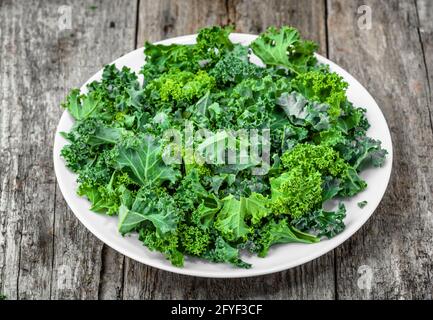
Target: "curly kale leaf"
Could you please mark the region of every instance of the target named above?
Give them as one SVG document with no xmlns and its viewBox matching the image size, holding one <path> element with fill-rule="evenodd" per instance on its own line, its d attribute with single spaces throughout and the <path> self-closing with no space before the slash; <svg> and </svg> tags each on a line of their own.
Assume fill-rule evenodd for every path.
<svg viewBox="0 0 433 320">
<path fill-rule="evenodd" d="M 253 224 L 257 224 L 261 222 L 263 218 L 268 217 L 271 213 L 269 206 L 269 199 L 261 194 L 257 193 L 253 193 L 247 198 L 241 197 L 242 206 L 244 206 L 247 218 L 249 218 Z"/>
<path fill-rule="evenodd" d="M 344 177 L 344 179 L 341 183 L 341 190 L 339 191 L 339 195 L 344 196 L 353 196 L 358 193 L 366 189 L 367 185 L 367 183 L 360 177 L 358 173 L 354 168 L 350 167 L 347 171 L 347 173 Z"/>
<path fill-rule="evenodd" d="M 65 160 L 67 167 L 71 169 L 72 171 L 77 172 L 85 168 L 86 165 L 93 162 L 99 153 L 99 148 L 94 146 L 92 147 L 89 143 L 89 137 L 93 135 L 101 124 L 101 121 L 93 118 L 75 122 L 71 131 L 67 133 L 62 133 L 63 137 L 71 143 L 65 146 L 61 151 L 61 155 Z"/>
<path fill-rule="evenodd" d="M 180 71 L 164 74 L 150 82 L 146 87 L 146 91 L 153 100 L 161 100 L 162 102 L 175 101 L 179 102 L 184 101 L 191 102 L 203 96 L 208 91 L 213 88 L 215 84 L 215 80 L 204 71 L 201 70 L 194 74 L 188 71 Z"/>
<path fill-rule="evenodd" d="M 105 212 L 109 215 L 114 215 L 118 213 L 122 198 L 130 196 L 129 188 L 135 184 L 133 183 L 126 174 L 119 173 L 114 171 L 108 183 L 105 181 L 110 171 L 106 170 L 102 170 L 97 166 L 94 167 L 80 174 L 79 179 L 80 185 L 77 194 L 86 196 L 92 204 L 90 210 L 97 212 Z"/>
<path fill-rule="evenodd" d="M 299 168 L 296 168 L 282 174 L 276 178 L 271 178 L 270 182 L 271 186 L 271 208 L 274 213 L 279 214 L 287 214 L 293 217 L 298 217 L 303 215 L 312 210 L 322 203 L 321 193 L 322 195 L 322 182 L 320 173 L 316 171 L 306 174 Z"/>
<path fill-rule="evenodd" d="M 146 135 L 137 139 L 132 146 L 130 145 L 120 145 L 118 149 L 118 154 L 116 166 L 119 169 L 125 170 L 136 183 L 143 186 L 148 185 L 159 185 L 166 181 L 173 183 L 178 179 L 179 171 L 165 164 L 162 158 L 162 145 L 156 142 L 154 136 Z"/>
<path fill-rule="evenodd" d="M 70 92 L 67 98 L 67 102 L 61 105 L 68 110 L 71 115 L 77 120 L 82 120 L 87 118 L 93 115 L 100 109 L 102 105 L 97 95 L 91 93 L 87 95 L 81 95 L 79 89 L 75 89 Z"/>
<path fill-rule="evenodd" d="M 355 169 L 340 157 L 339 153 L 328 145 L 316 145 L 304 143 L 296 145 L 291 151 L 287 151 L 282 155 L 281 160 L 285 172 L 278 176 L 270 179 L 271 189 L 271 207 L 274 212 L 280 214 L 288 214 L 295 219 L 303 216 L 315 210 L 320 208 L 322 203 L 338 195 L 347 196 L 351 196 L 365 189 L 366 185 L 364 181 L 360 178 Z"/>
<path fill-rule="evenodd" d="M 273 27 L 268 28 L 266 32 L 262 33 L 250 46 L 255 54 L 268 66 L 277 66 L 284 67 L 296 74 L 304 72 L 316 64 L 317 60 L 314 56 L 314 52 L 317 48 L 317 45 L 313 42 L 309 41 L 305 41 L 301 39 L 298 31 L 294 28 L 283 26 L 279 30 Z"/>
<path fill-rule="evenodd" d="M 156 45 L 146 42 L 144 48 L 144 53 L 146 57 L 146 63 L 142 68 L 141 72 L 144 76 L 145 84 L 150 81 L 171 70 L 177 70 L 195 73 L 201 69 L 208 69 L 214 65 L 223 55 L 233 49 L 233 45 L 228 37 L 232 29 L 214 26 L 209 28 L 203 28 L 199 33 L 197 37 L 197 43 L 194 45 L 182 45 L 178 44 L 164 45 L 160 44 Z"/>
<path fill-rule="evenodd" d="M 199 66 L 198 63 L 194 57 L 193 45 L 181 45 L 177 44 L 165 45 L 160 44 L 156 45 L 146 42 L 144 46 L 144 53 L 146 57 L 146 62 L 140 72 L 144 75 L 145 84 L 158 77 L 165 72 L 169 71 L 171 69 L 176 69 L 184 71 L 194 72 L 198 70 Z"/>
<path fill-rule="evenodd" d="M 342 131 L 335 127 L 330 128 L 330 129 L 322 131 L 317 134 L 313 136 L 313 140 L 316 144 L 320 145 L 324 145 L 332 147 L 346 142 L 346 138 Z"/>
<path fill-rule="evenodd" d="M 191 212 L 201 204 L 203 199 L 209 196 L 209 194 L 202 184 L 200 175 L 197 169 L 194 168 L 183 178 L 173 197 L 177 203 L 180 209 L 186 212 Z"/>
<path fill-rule="evenodd" d="M 343 78 L 336 73 L 332 72 L 325 72 L 317 70 L 313 70 L 308 72 L 300 74 L 294 79 L 291 82 L 291 86 L 309 100 L 329 105 L 327 112 L 332 119 L 337 119 L 341 113 L 342 104 L 346 101 L 346 91 L 348 84 L 343 79 Z"/>
<path fill-rule="evenodd" d="M 191 215 L 191 219 L 192 223 L 196 225 L 205 230 L 210 229 L 214 222 L 216 214 L 220 211 L 222 206 L 222 202 L 214 195 L 210 195 L 210 196 L 204 199 L 193 212 Z"/>
<path fill-rule="evenodd" d="M 120 70 L 114 65 L 108 65 L 104 68 L 101 81 L 94 81 L 87 86 L 88 92 L 87 96 L 95 96 L 100 102 L 101 106 L 97 108 L 97 113 L 93 112 L 92 115 L 104 120 L 105 122 L 114 124 L 118 127 L 130 128 L 135 120 L 132 110 L 141 110 L 145 107 L 144 94 L 136 74 L 126 66 Z"/>
<path fill-rule="evenodd" d="M 337 127 L 346 134 L 348 134 L 355 129 L 360 131 L 364 134 L 370 126 L 365 114 L 366 110 L 362 108 L 355 108 L 352 103 L 346 100 L 342 105 L 342 111 L 340 116 L 337 121 Z"/>
<path fill-rule="evenodd" d="M 157 251 L 163 253 L 170 262 L 175 266 L 182 267 L 184 263 L 184 255 L 179 249 L 179 242 L 180 242 L 178 234 L 176 232 L 168 233 L 163 236 L 159 235 L 153 228 L 144 227 L 139 230 L 139 239 L 149 250 L 153 251 Z"/>
<path fill-rule="evenodd" d="M 317 243 L 320 239 L 310 234 L 301 231 L 289 224 L 287 220 L 284 219 L 279 221 L 272 220 L 267 223 L 259 230 L 257 239 L 255 241 L 255 245 L 258 251 L 258 255 L 261 257 L 265 257 L 268 253 L 270 247 L 275 244 L 288 243 Z"/>
<path fill-rule="evenodd" d="M 304 172 L 308 172 L 319 171 L 321 174 L 330 175 L 337 177 L 344 175 L 349 165 L 340 157 L 339 153 L 330 147 L 325 145 L 316 145 L 305 143 L 303 144 L 299 144 L 291 151 L 284 154 L 281 159 L 284 168 L 288 169 L 299 168 Z"/>
<path fill-rule="evenodd" d="M 119 209 L 119 219 L 118 228 L 120 233 L 125 234 L 137 229 L 144 221 L 150 221 L 154 226 L 158 234 L 161 236 L 169 232 L 175 232 L 179 220 L 178 209 L 173 198 L 162 190 L 155 190 L 148 186 L 144 186 L 138 193 L 133 203 L 131 208 L 129 208 L 124 204 L 121 205 Z"/>
<path fill-rule="evenodd" d="M 245 268 L 251 268 L 251 264 L 245 262 L 241 260 L 239 250 L 231 245 L 227 242 L 221 237 L 217 237 L 215 241 L 215 245 L 213 249 L 205 253 L 203 257 L 211 261 L 217 262 L 230 263 L 238 267 Z"/>
<path fill-rule="evenodd" d="M 202 228 L 195 226 L 191 226 L 186 224 L 182 224 L 178 229 L 181 248 L 182 246 L 184 252 L 190 255 L 196 256 L 200 256 L 207 251 L 209 246 L 211 242 L 211 237 L 208 231 L 202 229 Z"/>
<path fill-rule="evenodd" d="M 347 140 L 342 144 L 338 145 L 336 148 L 342 155 L 353 167 L 359 171 L 371 166 L 375 167 L 379 167 L 383 166 L 387 152 L 387 151 L 381 148 L 381 142 L 366 136 L 361 136 L 353 138 L 355 140 Z"/>
<path fill-rule="evenodd" d="M 195 49 L 197 55 L 204 59 L 215 61 L 221 57 L 227 52 L 232 50 L 234 46 L 232 42 L 230 41 L 229 36 L 233 29 L 232 27 L 227 27 L 211 26 L 213 27 L 204 28 L 200 30 L 197 36 Z M 208 63 L 211 61 L 202 61 L 202 63 Z"/>
<path fill-rule="evenodd" d="M 328 114 L 329 107 L 328 105 L 309 101 L 301 94 L 293 90 L 290 94 L 286 92 L 282 93 L 276 100 L 276 104 L 282 108 L 291 122 L 295 125 L 304 126 L 310 125 L 314 130 L 319 131 L 328 129 L 330 126 L 330 118 Z"/>
<path fill-rule="evenodd" d="M 225 55 L 222 59 L 220 59 L 210 71 L 209 74 L 214 77 L 219 85 L 223 87 L 226 86 L 230 86 L 240 82 L 244 79 L 261 77 L 264 73 L 264 69 L 257 66 L 249 62 L 248 48 L 238 44 L 236 44 L 233 50 Z"/>
<path fill-rule="evenodd" d="M 340 203 L 338 209 L 335 211 L 331 211 L 329 212 L 322 209 L 316 210 L 306 215 L 293 220 L 292 222 L 293 226 L 302 231 L 315 233 L 319 237 L 324 237 L 331 238 L 343 231 L 345 227 L 344 223 L 344 219 L 346 216 L 346 210 L 344 204 Z"/>
<path fill-rule="evenodd" d="M 220 232 L 226 240 L 231 241 L 235 241 L 239 239 L 246 240 L 247 236 L 251 232 L 245 221 L 245 217 L 246 213 L 245 207 L 241 201 L 236 199 L 232 196 L 229 196 L 221 200 L 223 201 L 223 206 L 216 219 L 215 226 L 216 230 Z"/>
</svg>

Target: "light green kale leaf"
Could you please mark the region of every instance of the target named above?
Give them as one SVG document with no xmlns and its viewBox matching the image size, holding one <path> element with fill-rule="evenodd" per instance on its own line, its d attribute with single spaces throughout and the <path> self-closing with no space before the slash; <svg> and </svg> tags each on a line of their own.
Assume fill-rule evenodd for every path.
<svg viewBox="0 0 433 320">
<path fill-rule="evenodd" d="M 140 137 L 138 142 L 134 145 L 131 146 L 127 145 L 120 146 L 118 150 L 117 164 L 118 168 L 127 171 L 131 178 L 133 180 L 141 186 L 148 185 L 161 185 L 164 181 L 176 182 L 180 172 L 165 164 L 162 158 L 162 145 L 156 142 L 154 136 L 146 135 Z"/>
<path fill-rule="evenodd" d="M 240 239 L 246 240 L 246 238 L 250 231 L 245 221 L 245 216 L 246 212 L 245 207 L 242 203 L 231 195 L 223 199 L 223 206 L 221 210 L 218 214 L 215 224 L 215 228 L 221 233 L 226 240 L 230 241 L 234 241 Z"/>
<path fill-rule="evenodd" d="M 75 89 L 70 92 L 67 98 L 65 103 L 62 104 L 63 107 L 68 110 L 70 114 L 74 117 L 75 120 L 82 120 L 87 118 L 94 114 L 101 106 L 99 99 L 94 94 L 90 93 L 86 95 L 81 95 L 79 89 Z"/>
<path fill-rule="evenodd" d="M 157 233 L 161 236 L 165 234 L 176 230 L 179 218 L 177 214 L 178 210 L 172 197 L 163 191 L 159 189 L 155 191 L 149 186 L 144 186 L 138 193 L 130 209 L 124 204 L 121 205 L 119 209 L 119 219 L 118 228 L 120 233 L 125 234 L 136 229 L 145 221 L 150 221 L 156 229 Z"/>
<path fill-rule="evenodd" d="M 299 33 L 295 28 L 285 26 L 278 29 L 272 27 L 268 28 L 266 32 L 262 33 L 250 46 L 255 54 L 268 66 L 280 66 L 285 67 L 296 74 L 307 71 L 309 67 L 314 66 L 317 61 L 314 56 L 314 52 L 317 48 L 317 46 L 314 42 L 301 40 Z"/>
</svg>

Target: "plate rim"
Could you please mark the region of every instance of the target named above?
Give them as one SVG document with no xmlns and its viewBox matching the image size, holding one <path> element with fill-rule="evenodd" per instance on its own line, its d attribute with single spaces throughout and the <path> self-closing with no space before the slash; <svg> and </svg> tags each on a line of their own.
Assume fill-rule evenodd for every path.
<svg viewBox="0 0 433 320">
<path fill-rule="evenodd" d="M 95 236 L 102 242 L 118 252 L 132 259 L 149 266 L 174 273 L 198 277 L 213 278 L 241 278 L 252 277 L 275 273 L 293 268 L 299 266 L 316 259 L 328 253 L 338 247 L 355 234 L 368 220 L 375 212 L 383 197 L 388 188 L 393 165 L 393 149 L 392 138 L 387 120 L 379 106 L 370 93 L 359 81 L 343 68 L 320 54 L 314 53 L 319 61 L 328 64 L 338 70 L 338 74 L 360 86 L 373 102 L 384 122 L 389 145 L 386 149 L 388 153 L 386 161 L 387 165 L 377 170 L 384 170 L 388 167 L 388 171 L 386 176 L 387 182 L 379 197 L 378 203 L 372 208 L 370 213 L 356 220 L 356 225 L 350 230 L 345 229 L 342 233 L 338 241 L 329 241 L 329 245 L 321 249 L 294 260 L 290 260 L 285 263 L 281 263 L 265 270 L 259 269 L 254 270 L 254 266 L 250 269 L 244 269 L 234 268 L 228 271 L 191 270 L 185 267 L 180 268 L 175 266 L 162 264 L 158 261 L 151 258 L 136 255 L 123 249 L 120 245 L 108 239 L 85 219 L 84 215 L 76 212 L 82 210 L 97 214 L 91 211 L 87 208 L 79 208 L 73 202 L 71 193 L 77 192 L 71 187 L 67 188 L 61 177 L 60 170 L 69 170 L 60 155 L 60 130 L 61 124 L 65 117 L 71 117 L 66 109 L 60 118 L 56 128 L 53 147 L 53 157 L 55 176 L 59 187 L 63 197 L 76 218 Z M 191 34 L 170 38 L 154 43 L 158 44 L 181 43 L 185 41 L 193 41 L 198 34 Z M 229 37 L 238 39 L 246 42 L 254 40 L 258 35 L 243 33 L 231 33 Z M 95 80 L 102 71 L 103 67 L 82 84 L 81 91 L 90 82 Z M 144 47 L 142 47 L 131 51 L 107 64 L 115 64 L 126 56 L 138 51 L 143 51 Z"/>
</svg>

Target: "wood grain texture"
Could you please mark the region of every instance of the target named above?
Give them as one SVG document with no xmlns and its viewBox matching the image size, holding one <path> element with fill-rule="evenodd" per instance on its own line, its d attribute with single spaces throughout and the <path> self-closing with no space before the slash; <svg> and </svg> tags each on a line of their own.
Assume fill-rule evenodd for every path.
<svg viewBox="0 0 433 320">
<path fill-rule="evenodd" d="M 269 26 L 278 26 L 289 25 L 297 28 L 301 33 L 302 37 L 312 40 L 320 45 L 319 53 L 326 55 L 326 46 L 325 1 L 310 0 L 306 1 L 290 1 L 272 0 L 268 1 L 254 0 L 228 0 L 228 11 L 230 23 L 234 23 L 237 31 L 247 33 L 258 34 L 262 32 Z"/>
<path fill-rule="evenodd" d="M 86 298 L 97 298 L 100 273 L 102 244 L 82 226 L 69 210 L 56 186 L 51 154 L 54 132 L 61 113 L 60 104 L 68 90 L 79 85 L 105 64 L 131 50 L 134 45 L 135 21 L 130 19 L 129 12 L 137 10 L 133 1 L 92 2 L 93 7 L 86 1 L 0 1 L 0 60 L 1 146 L 1 174 L 0 277 L 0 291 L 10 299 Z M 71 30 L 67 25 L 71 20 Z"/>
<path fill-rule="evenodd" d="M 433 99 L 433 33 L 433 1 L 427 0 L 417 0 L 416 3 L 419 22 L 419 33 L 421 38 L 422 44 L 422 48 L 424 56 L 424 61 L 428 78 L 429 92 L 429 101 L 430 111 L 431 111 Z M 431 125 L 432 129 L 433 127 L 432 123 Z"/>
<path fill-rule="evenodd" d="M 226 1 L 222 0 L 164 0 L 158 1 L 140 0 L 138 16 L 137 43 L 137 47 L 142 47 L 145 41 L 157 41 L 177 36 L 191 34 L 195 33 L 198 28 L 210 25 L 225 25 L 229 23 L 227 12 Z"/>
<path fill-rule="evenodd" d="M 15 299 L 18 295 L 19 260 L 20 254 L 21 237 L 23 219 L 21 214 L 24 203 L 23 189 L 24 185 L 24 176 L 22 172 L 23 127 L 22 120 L 24 111 L 20 97 L 13 92 L 17 89 L 20 76 L 20 65 L 6 62 L 13 61 L 17 53 L 17 46 L 14 41 L 17 36 L 17 24 L 5 23 L 10 16 L 19 17 L 19 13 L 7 11 L 11 4 L 6 2 L 1 2 L 0 11 L 0 48 L 1 52 L 0 67 L 0 84 L 1 88 L 0 93 L 0 168 L 1 195 L 0 200 L 0 292 L 6 293 L 8 297 Z M 10 112 L 9 106 L 14 106 L 14 112 Z"/>
<path fill-rule="evenodd" d="M 184 34 L 194 33 L 201 27 L 213 24 L 234 24 L 237 32 L 252 33 L 259 33 L 272 25 L 294 25 L 300 30 L 304 37 L 317 41 L 320 45 L 322 52 L 326 55 L 325 18 L 325 9 L 324 2 L 314 1 L 305 1 L 301 4 L 297 1 L 273 1 L 269 2 L 255 1 L 200 1 L 200 5 L 195 1 L 163 1 L 154 6 L 154 1 L 140 0 L 138 46 L 141 46 L 145 39 L 156 40 Z M 128 259 L 125 265 L 124 294 L 124 299 L 244 299 L 262 298 L 277 299 L 334 299 L 334 275 L 333 252 L 319 259 L 303 266 L 292 270 L 262 277 L 242 279 L 204 279 L 174 274 L 148 267 Z"/>
<path fill-rule="evenodd" d="M 394 149 L 394 160 L 392 176 L 388 190 L 379 207 L 368 223 L 354 236 L 337 249 L 337 297 L 343 299 L 414 299 L 432 299 L 433 216 L 432 212 L 433 196 L 433 166 L 433 137 L 431 123 L 431 109 L 427 73 L 418 26 L 418 15 L 414 1 L 353 1 L 333 0 L 328 2 L 329 57 L 345 68 L 364 84 L 375 98 L 385 115 L 391 130 Z M 368 30 L 359 29 L 357 8 L 365 3 L 372 11 L 372 28 Z M 371 270 L 371 287 L 367 284 L 369 274 L 366 270 Z"/>
<path fill-rule="evenodd" d="M 433 82 L 433 2 L 429 0 L 353 0 L 266 1 L 252 0 L 115 0 L 111 1 L 33 0 L 0 0 L 0 293 L 11 299 L 197 299 L 252 299 L 256 298 L 273 299 L 431 299 L 433 295 L 433 166 L 432 86 Z M 143 44 L 145 40 L 153 41 L 195 32 L 198 28 L 214 24 L 234 24 L 238 32 L 259 33 L 269 26 L 293 25 L 299 29 L 303 36 L 320 43 L 320 52 L 350 71 L 372 93 L 385 115 L 391 130 L 394 148 L 394 166 L 389 188 L 379 208 L 367 224 L 353 237 L 333 252 L 300 267 L 272 275 L 243 279 L 211 279 L 183 276 L 155 269 L 126 258 L 103 244 L 84 228 L 69 209 L 56 185 L 51 156 L 54 133 L 61 111 L 59 104 L 71 88 L 79 86 L 105 64 Z M 358 8 L 365 4 L 372 8 L 372 29 L 360 30 Z M 372 271 L 371 288 L 368 284 L 368 271 Z M 70 11 L 71 26 L 66 25 Z"/>
<path fill-rule="evenodd" d="M 232 279 L 220 279 L 200 278 L 180 275 L 163 271 L 140 264 L 128 259 L 125 265 L 125 276 L 124 299 L 251 299 L 334 299 L 334 286 L 332 277 L 333 271 L 333 254 L 331 253 L 301 267 L 292 270 L 260 277 Z"/>
<path fill-rule="evenodd" d="M 105 246 L 83 227 L 68 208 L 61 196 L 60 190 L 57 188 L 54 252 L 52 291 L 52 299 L 91 299 L 104 298 L 117 299 L 121 294 L 121 286 L 123 267 L 123 258 L 116 252 Z M 71 2 L 74 19 L 71 31 L 58 39 L 56 44 L 61 50 L 61 63 L 67 66 L 66 70 L 56 73 L 64 75 L 65 83 L 63 95 L 73 86 L 79 86 L 87 79 L 104 65 L 130 51 L 134 48 L 135 27 L 135 16 L 130 13 L 136 11 L 136 2 L 127 0 L 118 0 L 114 1 L 100 1 L 91 3 L 93 7 L 87 2 Z M 60 100 L 56 102 L 57 107 Z"/>
</svg>

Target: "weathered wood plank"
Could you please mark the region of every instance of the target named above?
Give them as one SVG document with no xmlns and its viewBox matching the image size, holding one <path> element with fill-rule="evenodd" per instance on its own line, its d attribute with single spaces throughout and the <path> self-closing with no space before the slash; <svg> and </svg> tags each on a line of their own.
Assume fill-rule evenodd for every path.
<svg viewBox="0 0 433 320">
<path fill-rule="evenodd" d="M 427 73 L 428 77 L 429 91 L 429 102 L 430 108 L 432 107 L 433 95 L 432 96 L 433 88 L 433 1 L 425 0 L 417 0 L 417 9 L 419 21 L 419 30 L 422 42 L 422 46 Z"/>
<path fill-rule="evenodd" d="M 50 279 L 52 263 L 52 229 L 54 218 L 54 204 L 55 184 L 51 156 L 52 130 L 56 123 L 56 113 L 51 103 L 56 95 L 56 84 L 48 76 L 44 82 L 39 80 L 42 74 L 58 71 L 51 64 L 51 56 L 47 55 L 44 47 L 49 43 L 49 33 L 44 33 L 46 25 L 35 23 L 40 16 L 47 14 L 48 7 L 41 8 L 36 2 L 30 8 L 23 2 L 7 1 L 2 3 L 0 27 L 2 34 L 0 44 L 2 48 L 1 100 L 2 126 L 2 164 L 2 181 L 5 185 L 2 189 L 2 228 L 6 229 L 2 241 L 5 257 L 2 267 L 2 284 L 4 293 L 12 298 L 48 298 L 50 293 Z"/>
<path fill-rule="evenodd" d="M 163 271 L 140 264 L 128 259 L 125 265 L 125 275 L 124 298 L 129 299 L 332 299 L 334 295 L 334 284 L 331 276 L 333 272 L 333 252 L 325 256 L 300 267 L 284 272 L 258 277 L 250 278 L 222 279 L 200 278 L 180 275 Z"/>
<path fill-rule="evenodd" d="M 116 251 L 112 249 L 105 244 L 102 251 L 102 267 L 100 275 L 99 284 L 99 293 L 98 298 L 101 299 L 119 300 L 123 298 L 123 281 L 124 273 L 123 269 L 124 267 L 125 257 Z"/>
<path fill-rule="evenodd" d="M 136 1 L 118 0 L 114 1 L 98 1 L 90 3 L 86 1 L 69 3 L 73 12 L 72 30 L 57 38 L 53 45 L 59 53 L 59 62 L 65 69 L 58 73 L 64 75 L 64 83 L 60 90 L 62 98 L 71 87 L 80 85 L 104 65 L 132 50 L 135 42 L 135 21 Z M 54 251 L 55 255 L 53 264 L 52 299 L 78 298 L 87 299 L 105 298 L 116 299 L 121 295 L 122 277 L 116 275 L 122 275 L 123 258 L 116 252 L 105 246 L 81 225 L 68 208 L 57 189 Z M 61 99 L 57 99 L 54 104 L 58 106 Z"/>
<path fill-rule="evenodd" d="M 227 14 L 226 1 L 224 0 L 205 1 L 201 0 L 189 0 L 185 1 L 179 0 L 170 0 L 152 1 L 144 0 L 140 2 L 138 21 L 137 40 L 137 47 L 142 47 L 146 40 L 152 42 L 161 40 L 176 36 L 195 33 L 197 28 L 209 25 L 224 25 L 229 23 Z"/>
<path fill-rule="evenodd" d="M 433 30 L 433 2 L 428 0 L 416 0 L 416 7 L 418 15 L 419 21 L 419 26 L 421 31 L 424 32 L 432 32 Z"/>
<path fill-rule="evenodd" d="M 319 53 L 326 55 L 326 35 L 325 12 L 325 1 L 317 1 L 313 0 L 305 1 L 292 1 L 272 0 L 268 1 L 252 0 L 230 0 L 228 3 L 229 19 L 230 23 L 234 23 L 237 31 L 247 33 L 258 34 L 270 26 L 276 26 L 289 25 L 295 27 L 300 31 L 302 36 L 314 41 L 320 45 Z"/>
<path fill-rule="evenodd" d="M 195 33 L 197 29 L 206 25 L 234 23 L 238 32 L 259 33 L 269 26 L 289 24 L 298 27 L 304 36 L 319 42 L 322 49 L 322 53 L 326 54 L 325 11 L 324 2 L 314 1 L 303 1 L 301 5 L 298 1 L 272 1 L 268 2 L 258 1 L 199 1 L 184 1 L 163 1 L 155 5 L 154 1 L 146 1 L 141 0 L 140 5 L 138 35 L 138 47 L 146 40 L 154 41 L 174 36 L 191 33 Z M 125 262 L 124 299 L 194 299 L 198 298 L 207 299 L 265 298 L 286 299 L 313 299 L 334 298 L 334 275 L 333 252 L 308 264 L 292 270 L 262 277 L 242 279 L 206 279 L 183 276 L 158 270 L 138 263 L 129 259 Z"/>
<path fill-rule="evenodd" d="M 12 23 L 13 17 L 16 22 L 20 14 L 12 11 L 11 2 L 0 2 L 0 70 L 3 70 L 0 74 L 0 130 L 0 292 L 12 299 L 16 299 L 18 294 L 18 270 L 20 251 L 22 224 L 21 212 L 24 205 L 23 191 L 24 187 L 24 177 L 22 173 L 23 125 L 22 127 L 23 109 L 20 97 L 14 93 L 20 78 L 20 66 L 16 63 L 10 63 L 17 53 L 16 38 L 19 37 L 17 23 Z M 12 113 L 10 105 L 15 106 Z"/>
<path fill-rule="evenodd" d="M 433 196 L 433 169 L 431 165 L 433 158 L 433 140 L 429 100 L 429 91 L 425 64 L 418 29 L 417 13 L 414 1 L 356 1 L 330 0 L 328 3 L 329 57 L 345 68 L 364 84 L 375 98 L 385 115 L 391 130 L 394 149 L 394 166 L 389 188 L 381 204 L 367 225 L 337 250 L 337 293 L 339 298 L 346 299 L 360 298 L 391 299 L 432 298 L 433 251 L 431 245 L 433 234 L 433 216 L 432 212 Z M 371 8 L 372 16 L 372 27 L 368 30 L 359 28 L 357 8 L 365 4 Z"/>
<path fill-rule="evenodd" d="M 106 299 L 171 298 L 334 298 L 337 284 L 337 298 L 433 298 L 431 240 L 433 235 L 432 214 L 432 133 L 433 35 L 432 2 L 427 0 L 405 1 L 357 1 L 349 3 L 339 0 L 328 0 L 329 53 L 331 58 L 354 74 L 372 93 L 385 113 L 393 135 L 395 164 L 392 181 L 383 202 L 369 223 L 354 237 L 337 250 L 337 279 L 334 279 L 334 257 L 332 253 L 303 266 L 286 272 L 250 279 L 203 279 L 177 275 L 154 269 L 126 258 L 101 243 L 82 226 L 69 210 L 55 184 L 51 155 L 53 133 L 61 112 L 58 105 L 70 88 L 79 85 L 106 63 L 133 49 L 135 40 L 135 19 L 136 1 L 39 1 L 0 1 L 0 172 L 0 292 L 11 298 L 102 298 Z M 165 0 L 160 2 L 141 0 L 136 43 L 141 47 L 145 39 L 153 41 L 193 32 L 205 25 L 235 23 L 238 32 L 258 33 L 270 25 L 290 24 L 300 29 L 303 35 L 320 43 L 322 53 L 326 55 L 325 1 L 240 1 L 189 1 Z M 372 30 L 360 30 L 357 24 L 357 8 L 366 2 L 373 10 Z M 72 12 L 72 30 L 67 30 L 67 21 L 58 20 L 67 15 L 68 5 Z M 371 290 L 362 280 L 368 280 L 364 270 L 372 270 Z"/>
<path fill-rule="evenodd" d="M 68 209 L 56 185 L 51 155 L 54 131 L 61 113 L 59 106 L 66 93 L 71 87 L 79 85 L 106 63 L 133 49 L 135 34 L 135 21 L 129 13 L 136 11 L 136 3 L 131 1 L 94 2 L 78 1 L 14 1 L 0 1 L 0 113 L 1 117 L 0 144 L 1 181 L 0 228 L 0 291 L 10 298 L 37 299 L 58 298 L 97 298 L 100 273 L 102 244 L 83 227 Z M 119 261 L 119 273 L 123 272 Z"/>
</svg>

